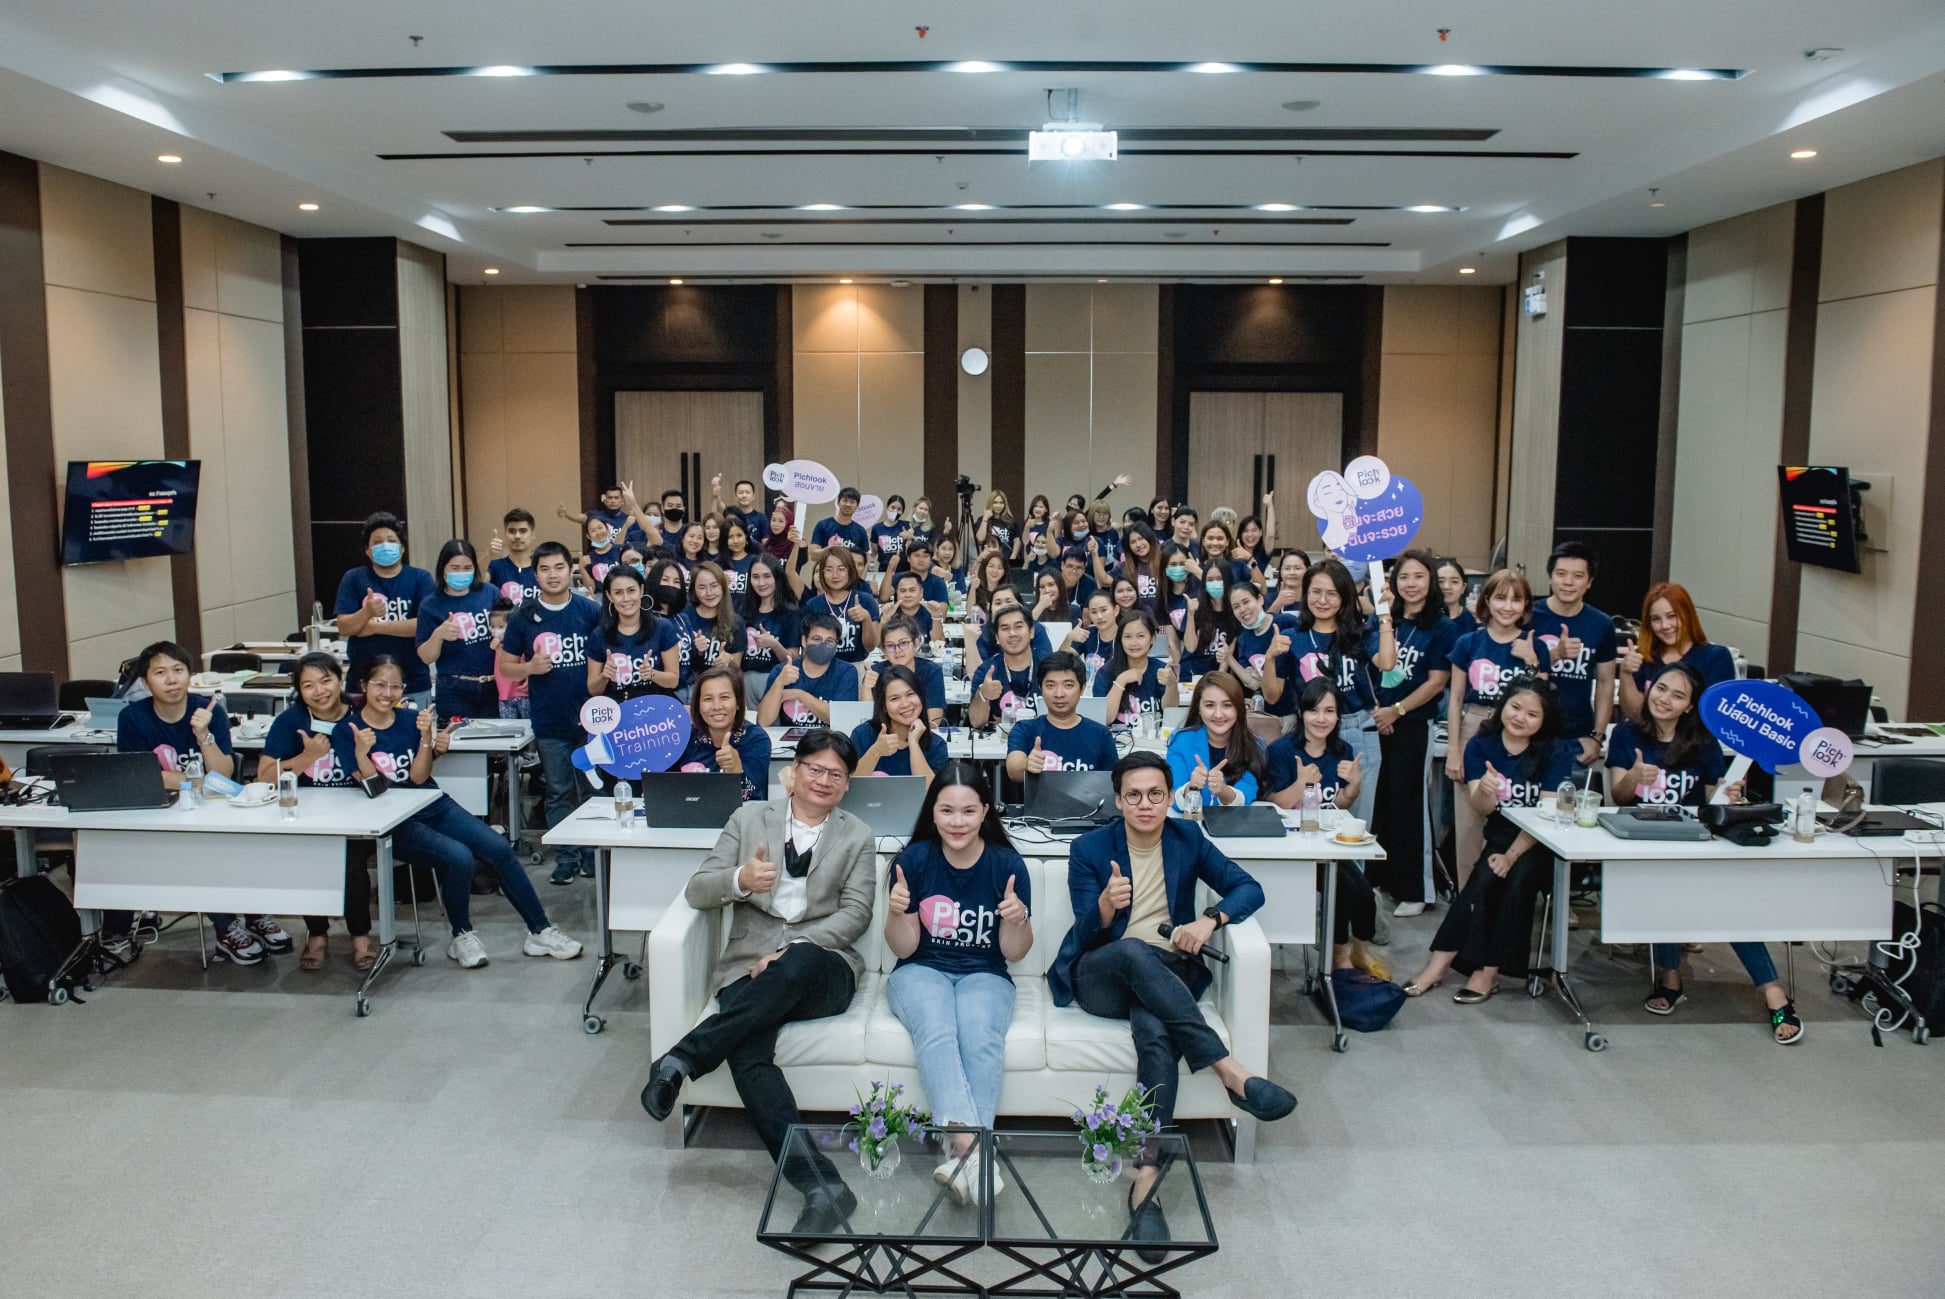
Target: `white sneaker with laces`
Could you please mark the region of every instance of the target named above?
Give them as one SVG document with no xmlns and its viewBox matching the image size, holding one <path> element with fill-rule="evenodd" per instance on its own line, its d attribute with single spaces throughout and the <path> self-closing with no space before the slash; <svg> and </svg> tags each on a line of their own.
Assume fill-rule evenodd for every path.
<svg viewBox="0 0 1945 1299">
<path fill-rule="evenodd" d="M 1392 913 L 1394 917 L 1403 918 L 1410 918 L 1422 915 L 1426 909 L 1426 903 L 1419 901 L 1407 901 L 1398 903 Z"/>
<path fill-rule="evenodd" d="M 523 952 L 530 957 L 549 957 L 559 960 L 571 960 L 579 957 L 583 951 L 583 944 L 567 936 L 556 926 L 551 925 L 539 933 L 529 933 L 523 945 Z"/>
<path fill-rule="evenodd" d="M 977 1204 L 982 1167 L 982 1159 L 979 1150 L 975 1149 L 966 1156 L 963 1168 L 959 1168 L 951 1177 L 946 1187 L 959 1204 Z M 997 1168 L 993 1170 L 993 1193 L 996 1197 L 1005 1187 Z M 952 1162 L 956 1166 L 958 1162 L 956 1158 Z"/>
<path fill-rule="evenodd" d="M 454 936 L 448 948 L 448 956 L 464 969 L 472 969 L 482 967 L 488 963 L 488 955 L 475 931 L 467 930 Z"/>
<path fill-rule="evenodd" d="M 216 936 L 216 940 L 220 953 L 235 965 L 255 965 L 264 958 L 264 950 L 261 944 L 248 928 L 242 919 L 238 918 L 232 921 L 228 927 Z"/>
</svg>

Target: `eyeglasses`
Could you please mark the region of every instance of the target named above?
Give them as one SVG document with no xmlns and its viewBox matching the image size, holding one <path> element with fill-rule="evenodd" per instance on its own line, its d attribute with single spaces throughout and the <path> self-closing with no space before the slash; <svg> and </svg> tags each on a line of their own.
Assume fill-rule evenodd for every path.
<svg viewBox="0 0 1945 1299">
<path fill-rule="evenodd" d="M 907 639 L 881 641 L 882 648 L 887 654 L 912 650 L 913 642 Z"/>
<path fill-rule="evenodd" d="M 1128 790 L 1121 795 L 1121 801 L 1132 807 L 1145 803 L 1152 805 L 1163 805 L 1170 796 L 1170 792 L 1165 788 L 1144 791 Z"/>
<path fill-rule="evenodd" d="M 804 763 L 799 765 L 806 777 L 816 783 L 840 783 L 848 780 L 849 772 L 820 764 Z"/>
</svg>

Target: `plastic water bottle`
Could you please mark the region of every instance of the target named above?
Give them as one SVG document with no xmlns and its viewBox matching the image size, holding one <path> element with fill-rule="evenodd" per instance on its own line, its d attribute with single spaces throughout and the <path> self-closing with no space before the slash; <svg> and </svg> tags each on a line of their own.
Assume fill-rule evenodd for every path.
<svg viewBox="0 0 1945 1299">
<path fill-rule="evenodd" d="M 278 801 L 281 812 L 281 819 L 285 822 L 294 822 L 297 818 L 299 804 L 297 775 L 294 771 L 284 770 L 278 774 Z"/>
<path fill-rule="evenodd" d="M 1313 783 L 1305 786 L 1302 796 L 1302 807 L 1301 830 L 1307 833 L 1319 832 L 1321 828 L 1321 818 L 1322 798 L 1320 785 Z"/>
<path fill-rule="evenodd" d="M 1575 819 L 1578 796 L 1577 786 L 1570 780 L 1564 780 L 1557 791 L 1554 812 L 1554 820 L 1563 825 L 1572 823 Z"/>
<path fill-rule="evenodd" d="M 632 825 L 634 805 L 633 791 L 627 781 L 617 781 L 613 792 L 615 821 L 625 827 Z"/>
<path fill-rule="evenodd" d="M 1813 843 L 1816 835 L 1816 811 L 1817 801 L 1815 795 L 1806 789 L 1795 799 L 1792 823 L 1792 833 L 1795 841 L 1801 843 Z"/>
<path fill-rule="evenodd" d="M 202 783 L 204 772 L 202 760 L 199 753 L 192 752 L 184 761 L 182 768 L 183 782 L 179 802 L 189 809 L 200 807 L 202 802 Z"/>
</svg>

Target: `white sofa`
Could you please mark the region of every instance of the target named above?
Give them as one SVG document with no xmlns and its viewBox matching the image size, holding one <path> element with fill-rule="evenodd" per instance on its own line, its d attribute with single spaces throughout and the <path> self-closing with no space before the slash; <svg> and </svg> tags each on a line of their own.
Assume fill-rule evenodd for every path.
<svg viewBox="0 0 1945 1299">
<path fill-rule="evenodd" d="M 1027 857 L 1035 944 L 1025 959 L 1010 966 L 1018 995 L 1006 1049 L 1006 1074 L 998 1109 L 1001 1115 L 1065 1116 L 1091 1099 L 1095 1085 L 1105 1083 L 1116 1097 L 1135 1080 L 1136 1056 L 1127 1022 L 1094 1017 L 1076 1006 L 1055 1007 L 1044 976 L 1072 922 L 1064 853 L 1057 857 Z M 842 1015 L 787 1025 L 779 1036 L 776 1058 L 805 1111 L 843 1111 L 875 1080 L 900 1082 L 922 1098 L 910 1036 L 885 1002 L 883 982 L 897 963 L 881 936 L 888 858 L 880 857 L 873 921 L 858 945 L 866 967 L 851 1005 Z M 715 1006 L 709 979 L 726 937 L 725 911 L 698 912 L 678 897 L 648 938 L 648 971 L 651 1017 L 651 1060 L 668 1051 Z M 1225 928 L 1216 943 L 1232 957 L 1227 965 L 1211 961 L 1215 979 L 1201 1002 L 1204 1015 L 1238 1061 L 1254 1073 L 1267 1073 L 1271 952 L 1261 928 L 1252 920 Z M 1219 1119 L 1232 1123 L 1237 1160 L 1253 1159 L 1254 1121 L 1234 1109 L 1214 1072 L 1190 1074 L 1184 1066 L 1175 1110 L 1177 1119 Z M 686 1137 L 686 1106 L 741 1106 L 727 1067 L 684 1084 L 680 1112 L 667 1123 L 670 1144 L 680 1146 Z"/>
</svg>

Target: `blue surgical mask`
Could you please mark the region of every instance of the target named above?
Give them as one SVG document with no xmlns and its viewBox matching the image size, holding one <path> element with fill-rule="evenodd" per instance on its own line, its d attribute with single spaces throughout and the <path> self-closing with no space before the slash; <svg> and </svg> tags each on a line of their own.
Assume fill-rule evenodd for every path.
<svg viewBox="0 0 1945 1299">
<path fill-rule="evenodd" d="M 1077 540 L 1085 539 L 1089 534 L 1089 528 L 1083 526 L 1072 529 L 1072 536 Z"/>
<path fill-rule="evenodd" d="M 1218 581 L 1210 581 L 1205 583 L 1205 588 L 1210 598 L 1219 598 L 1224 594 L 1225 583 Z"/>
<path fill-rule="evenodd" d="M 635 563 L 627 565 L 639 576 L 645 576 L 646 572 L 645 564 L 641 563 Z"/>
<path fill-rule="evenodd" d="M 1165 568 L 1165 574 L 1170 581 L 1184 581 L 1188 574 L 1187 568 L 1179 565 L 1171 565 Z"/>
<path fill-rule="evenodd" d="M 400 562 L 403 551 L 401 543 L 393 542 L 382 542 L 371 547 L 371 558 L 377 567 L 389 567 Z"/>
<path fill-rule="evenodd" d="M 446 580 L 448 587 L 455 591 L 465 592 L 472 586 L 476 576 L 474 570 L 449 572 L 446 576 Z"/>
</svg>

